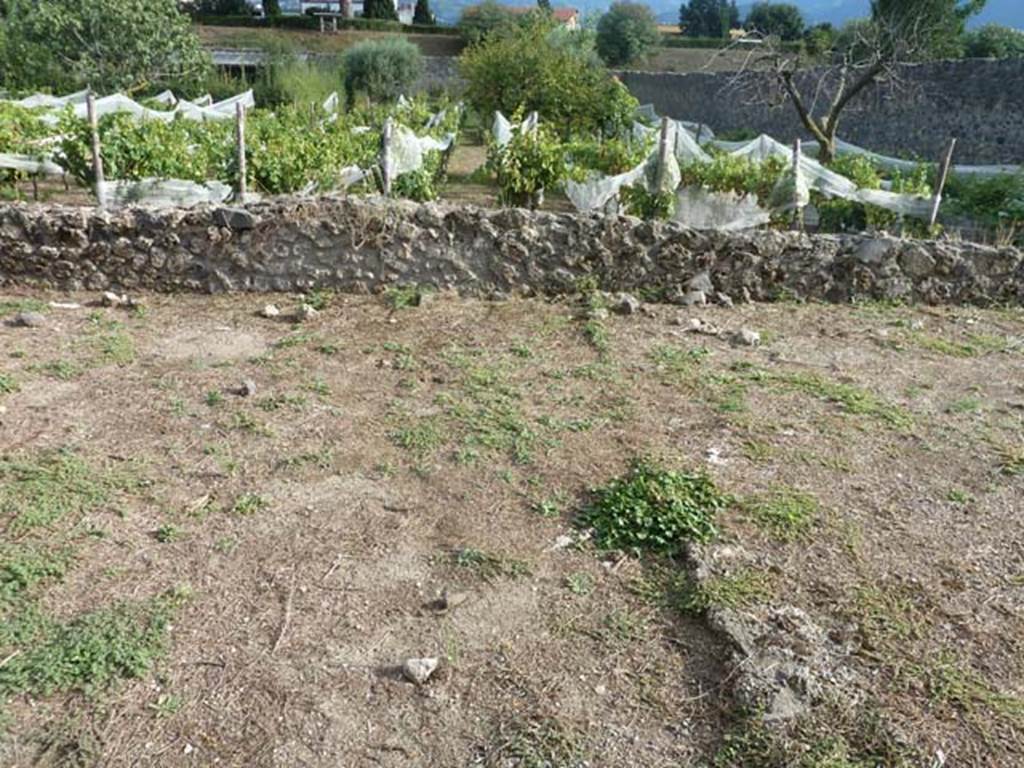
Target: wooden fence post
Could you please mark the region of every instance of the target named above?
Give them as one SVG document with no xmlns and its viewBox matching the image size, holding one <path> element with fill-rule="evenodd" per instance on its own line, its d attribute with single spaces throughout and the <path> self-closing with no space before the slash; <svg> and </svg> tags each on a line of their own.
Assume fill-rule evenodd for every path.
<svg viewBox="0 0 1024 768">
<path fill-rule="evenodd" d="M 389 168 L 390 164 L 393 128 L 392 117 L 387 117 L 384 123 L 382 132 L 380 156 L 381 182 L 381 188 L 382 194 L 386 197 L 390 196 L 392 181 Z"/>
<path fill-rule="evenodd" d="M 798 181 L 800 176 L 800 164 L 802 152 L 802 144 L 801 139 L 797 138 L 794 142 L 792 160 L 792 167 L 794 183 L 794 208 L 795 212 L 794 221 L 794 230 L 799 231 L 803 231 L 804 227 L 804 214 L 800 199 L 800 193 Z"/>
<path fill-rule="evenodd" d="M 662 117 L 657 162 L 654 181 L 656 194 L 660 194 L 665 183 L 669 153 L 672 148 L 669 147 L 669 133 L 670 119 L 667 117 Z"/>
<path fill-rule="evenodd" d="M 938 179 L 932 202 L 932 206 L 929 219 L 929 229 L 933 228 L 936 224 L 939 212 L 944 188 L 947 181 L 954 151 L 958 139 L 952 138 L 944 157 L 940 166 Z"/>
<path fill-rule="evenodd" d="M 239 101 L 236 105 L 236 135 L 237 177 L 236 198 L 238 202 L 244 203 L 247 195 L 247 176 L 245 134 L 245 106 Z"/>
<path fill-rule="evenodd" d="M 106 199 L 100 138 L 94 94 L 90 88 L 86 99 L 88 119 L 90 127 L 92 160 L 94 180 L 94 187 L 97 200 L 97 207 L 102 210 L 106 208 Z"/>
</svg>

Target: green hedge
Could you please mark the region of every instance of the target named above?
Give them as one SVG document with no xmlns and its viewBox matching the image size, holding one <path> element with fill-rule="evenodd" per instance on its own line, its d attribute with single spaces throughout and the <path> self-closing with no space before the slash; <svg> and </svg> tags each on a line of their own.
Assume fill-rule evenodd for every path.
<svg viewBox="0 0 1024 768">
<path fill-rule="evenodd" d="M 734 44 L 732 40 L 725 38 L 695 37 L 689 37 L 681 35 L 666 34 L 661 37 L 660 46 L 664 48 L 722 49 Z M 782 42 L 780 46 L 783 50 L 796 52 L 800 47 L 800 42 Z M 740 49 L 747 50 L 745 46 L 735 46 Z"/>
<path fill-rule="evenodd" d="M 320 22 L 316 16 L 306 15 L 281 15 L 263 19 L 247 15 L 224 16 L 212 15 L 197 15 L 193 17 L 195 23 L 210 26 L 243 27 L 250 28 L 265 28 L 269 27 L 291 29 L 318 30 Z M 388 20 L 355 18 L 351 19 L 340 19 L 336 20 L 339 29 L 346 29 L 376 31 L 387 31 L 405 34 L 434 34 L 456 36 L 457 32 L 454 28 L 436 25 L 404 25 L 398 22 Z"/>
</svg>

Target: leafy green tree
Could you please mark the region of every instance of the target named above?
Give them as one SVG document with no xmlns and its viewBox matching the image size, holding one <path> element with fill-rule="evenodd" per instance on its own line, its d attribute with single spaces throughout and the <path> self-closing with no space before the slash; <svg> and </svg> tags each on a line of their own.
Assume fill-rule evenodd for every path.
<svg viewBox="0 0 1024 768">
<path fill-rule="evenodd" d="M 552 8 L 550 0 L 537 0 L 537 7 L 542 11 L 550 13 L 552 10 Z"/>
<path fill-rule="evenodd" d="M 740 15 L 735 0 L 691 0 L 680 7 L 680 17 L 679 26 L 684 35 L 691 37 L 727 37 L 730 29 L 740 26 Z"/>
<path fill-rule="evenodd" d="M 643 4 L 627 2 L 615 2 L 598 22 L 596 43 L 598 53 L 605 62 L 611 66 L 617 66 L 640 60 L 658 42 L 659 34 L 655 18 L 649 7 Z"/>
<path fill-rule="evenodd" d="M 367 18 L 398 21 L 397 11 L 393 0 L 365 0 L 363 8 L 363 17 Z"/>
<path fill-rule="evenodd" d="M 494 0 L 486 0 L 478 5 L 464 7 L 457 26 L 461 35 L 466 42 L 471 44 L 479 42 L 495 34 L 504 34 L 514 30 L 518 25 L 517 19 L 510 9 Z"/>
<path fill-rule="evenodd" d="M 413 24 L 428 25 L 432 25 L 436 23 L 435 17 L 429 6 L 429 0 L 417 0 L 414 11 L 413 20 Z"/>
<path fill-rule="evenodd" d="M 8 15 L 0 35 L 0 84 L 9 89 L 27 90 L 44 88 L 55 91 L 68 91 L 88 85 L 103 92 L 151 90 L 169 87 L 187 91 L 197 88 L 206 78 L 210 69 L 209 56 L 204 53 L 187 17 L 179 11 L 176 0 L 8 0 Z"/>
<path fill-rule="evenodd" d="M 803 43 L 808 53 L 813 56 L 817 56 L 826 55 L 834 49 L 836 41 L 836 31 L 831 23 L 824 23 L 813 26 L 807 29 L 803 37 Z"/>
<path fill-rule="evenodd" d="M 748 15 L 745 26 L 749 30 L 756 31 L 766 35 L 776 36 L 786 41 L 798 40 L 803 35 L 806 25 L 800 9 L 794 5 L 786 3 L 759 2 L 754 5 Z"/>
<path fill-rule="evenodd" d="M 983 10 L 986 0 L 872 0 L 872 20 L 878 25 L 887 29 L 894 46 L 902 45 L 901 38 L 912 37 L 921 41 L 918 50 L 918 59 L 935 59 L 962 56 L 964 31 L 969 18 Z"/>
<path fill-rule="evenodd" d="M 564 32 L 553 20 L 537 17 L 507 34 L 490 37 L 466 49 L 460 59 L 460 72 L 465 80 L 467 100 L 482 114 L 491 116 L 496 110 L 510 116 L 519 109 L 538 112 L 543 122 L 555 126 L 565 136 L 603 130 L 614 134 L 631 125 L 637 102 L 629 93 L 595 58 L 593 51 L 582 46 L 588 37 Z M 568 37 L 579 38 L 570 43 Z"/>
<path fill-rule="evenodd" d="M 349 103 L 353 102 L 357 92 L 366 93 L 373 101 L 391 100 L 410 90 L 422 68 L 422 55 L 418 47 L 404 38 L 396 36 L 383 39 L 363 41 L 346 50 L 343 59 L 345 75 L 345 88 Z"/>
<path fill-rule="evenodd" d="M 964 39 L 965 49 L 965 55 L 972 58 L 1024 58 L 1024 31 L 996 24 L 987 24 L 966 34 Z"/>
<path fill-rule="evenodd" d="M 201 16 L 208 15 L 225 16 L 236 15 L 251 15 L 252 9 L 246 0 L 199 0 L 195 6 L 195 10 L 196 14 Z"/>
<path fill-rule="evenodd" d="M 264 11 L 268 17 L 276 17 L 281 15 L 281 9 L 279 0 L 263 0 Z"/>
</svg>

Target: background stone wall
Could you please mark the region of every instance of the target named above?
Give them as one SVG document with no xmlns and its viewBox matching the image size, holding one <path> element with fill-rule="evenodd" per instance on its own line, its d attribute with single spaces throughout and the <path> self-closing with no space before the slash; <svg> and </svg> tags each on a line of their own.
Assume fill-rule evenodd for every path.
<svg viewBox="0 0 1024 768">
<path fill-rule="evenodd" d="M 580 278 L 593 277 L 605 290 L 632 291 L 650 299 L 680 300 L 694 276 L 707 271 L 716 289 L 734 298 L 769 300 L 785 296 L 842 302 L 857 298 L 977 303 L 1024 303 L 1024 252 L 955 242 L 911 241 L 869 236 L 810 236 L 788 232 L 761 231 L 745 233 L 697 232 L 673 223 L 645 223 L 633 218 L 502 210 L 330 196 L 319 198 L 281 198 L 240 209 L 211 207 L 160 211 L 136 209 L 105 213 L 85 208 L 20 204 L 0 207 L 0 285 L 28 284 L 66 289 L 105 289 L 301 291 L 320 286 L 367 293 L 389 284 L 427 284 L 472 295 L 557 294 L 573 290 Z"/>
<path fill-rule="evenodd" d="M 1024 163 L 1024 59 L 949 61 L 903 67 L 906 87 L 898 91 L 883 87 L 873 88 L 859 96 L 843 119 L 839 135 L 846 140 L 882 153 L 937 160 L 952 136 L 959 138 L 955 162 L 973 164 L 1002 163 Z M 709 124 L 715 131 L 754 130 L 787 143 L 798 136 L 808 139 L 790 103 L 774 109 L 748 104 L 746 96 L 729 88 L 732 74 L 621 72 L 621 80 L 642 103 L 653 103 L 659 114 Z"/>
</svg>

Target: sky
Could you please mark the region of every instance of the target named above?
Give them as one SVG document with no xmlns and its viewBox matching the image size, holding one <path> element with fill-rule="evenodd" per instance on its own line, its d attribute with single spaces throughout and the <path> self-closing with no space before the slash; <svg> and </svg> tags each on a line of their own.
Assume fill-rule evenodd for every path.
<svg viewBox="0 0 1024 768">
<path fill-rule="evenodd" d="M 814 23 L 828 21 L 835 24 L 854 18 L 866 16 L 870 5 L 869 0 L 793 0 L 804 12 L 809 21 Z M 1024 0 L 988 0 L 985 10 L 972 21 L 972 26 L 991 22 L 1024 28 Z"/>
</svg>

